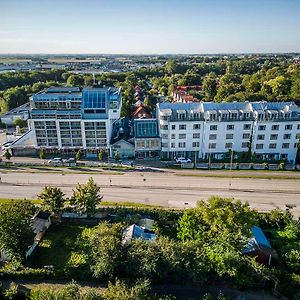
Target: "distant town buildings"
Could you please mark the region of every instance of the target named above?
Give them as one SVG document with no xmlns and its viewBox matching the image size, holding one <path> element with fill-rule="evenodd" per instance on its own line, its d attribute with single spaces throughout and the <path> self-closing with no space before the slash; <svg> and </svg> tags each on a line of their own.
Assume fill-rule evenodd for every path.
<svg viewBox="0 0 300 300">
<path fill-rule="evenodd" d="M 26 103 L 5 113 L 0 116 L 0 119 L 2 123 L 8 126 L 13 126 L 15 120 L 16 121 L 18 119 L 24 120 L 28 120 L 30 115 L 29 110 L 30 112 L 30 107 L 29 103 Z"/>
<path fill-rule="evenodd" d="M 196 102 L 200 101 L 198 99 L 188 93 L 190 89 L 191 90 L 195 90 L 198 91 L 202 89 L 202 87 L 200 86 L 177 86 L 173 91 L 171 94 L 172 97 L 174 102 L 180 102 L 185 103 Z"/>
</svg>

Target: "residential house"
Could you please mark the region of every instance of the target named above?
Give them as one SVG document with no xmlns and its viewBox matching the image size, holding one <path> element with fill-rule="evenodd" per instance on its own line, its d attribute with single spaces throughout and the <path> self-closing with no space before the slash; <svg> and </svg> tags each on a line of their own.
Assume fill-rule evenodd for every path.
<svg viewBox="0 0 300 300">
<path fill-rule="evenodd" d="M 252 236 L 251 238 L 245 247 L 242 252 L 244 255 L 248 255 L 256 258 L 256 261 L 267 266 L 271 266 L 273 261 L 273 260 L 277 260 L 278 256 L 276 252 L 272 247 L 261 228 L 257 226 L 253 226 L 252 229 Z"/>
</svg>

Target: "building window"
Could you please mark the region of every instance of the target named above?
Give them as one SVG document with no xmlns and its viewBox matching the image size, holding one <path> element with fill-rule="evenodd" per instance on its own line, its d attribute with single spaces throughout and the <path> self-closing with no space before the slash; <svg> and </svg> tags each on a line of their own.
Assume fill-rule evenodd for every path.
<svg viewBox="0 0 300 300">
<path fill-rule="evenodd" d="M 259 131 L 262 131 L 266 130 L 266 125 L 259 125 L 258 128 Z"/>
<path fill-rule="evenodd" d="M 274 130 L 279 130 L 279 125 L 272 125 L 271 129 Z"/>
<path fill-rule="evenodd" d="M 284 134 L 283 139 L 291 139 L 291 134 Z"/>
<path fill-rule="evenodd" d="M 217 134 L 210 134 L 209 136 L 209 140 L 216 140 L 217 138 Z"/>
<path fill-rule="evenodd" d="M 160 125 L 161 130 L 168 130 L 168 125 Z"/>
<path fill-rule="evenodd" d="M 173 141 L 171 144 L 171 148 L 175 148 L 175 143 Z"/>
<path fill-rule="evenodd" d="M 257 140 L 264 140 L 265 139 L 265 135 L 257 135 Z"/>
<path fill-rule="evenodd" d="M 294 148 L 298 148 L 298 143 L 294 143 Z"/>
<path fill-rule="evenodd" d="M 226 134 L 226 139 L 233 139 L 233 134 Z"/>
<path fill-rule="evenodd" d="M 228 149 L 232 149 L 233 147 L 233 143 L 225 143 L 225 148 Z"/>
<path fill-rule="evenodd" d="M 288 149 L 290 144 L 288 143 L 283 143 L 282 145 L 282 149 Z"/>
<path fill-rule="evenodd" d="M 233 124 L 229 124 L 228 126 L 227 124 L 227 130 L 234 130 L 234 125 Z"/>
<path fill-rule="evenodd" d="M 218 127 L 217 125 L 210 125 L 210 130 L 212 131 L 216 131 Z"/>
<path fill-rule="evenodd" d="M 186 125 L 184 124 L 180 124 L 179 126 L 179 130 L 185 130 L 186 129 Z"/>
<path fill-rule="evenodd" d="M 186 147 L 186 143 L 184 142 L 179 142 L 178 147 L 181 148 L 185 148 Z"/>
<path fill-rule="evenodd" d="M 256 144 L 256 149 L 263 149 L 263 144 Z"/>
<path fill-rule="evenodd" d="M 244 124 L 243 129 L 246 130 L 250 130 L 251 128 L 251 124 Z"/>
<path fill-rule="evenodd" d="M 250 139 L 250 133 L 244 133 L 243 135 L 243 139 Z"/>
<path fill-rule="evenodd" d="M 289 124 L 285 125 L 285 130 L 292 130 L 293 125 L 292 124 Z"/>
<path fill-rule="evenodd" d="M 167 148 L 168 147 L 168 143 L 162 143 L 162 148 Z"/>
<path fill-rule="evenodd" d="M 176 135 L 175 134 L 171 134 L 171 139 L 175 139 L 176 137 Z"/>
<path fill-rule="evenodd" d="M 300 124 L 297 125 L 297 130 L 300 130 Z"/>
<path fill-rule="evenodd" d="M 242 142 L 242 148 L 248 148 L 249 146 L 249 142 Z"/>
<path fill-rule="evenodd" d="M 172 130 L 174 130 L 176 129 L 176 125 L 172 125 L 171 129 L 172 127 Z"/>
<path fill-rule="evenodd" d="M 200 129 L 201 127 L 201 125 L 199 124 L 193 124 L 193 129 Z"/>
<path fill-rule="evenodd" d="M 276 143 L 273 143 L 269 144 L 269 149 L 276 149 L 277 145 Z"/>
<path fill-rule="evenodd" d="M 179 134 L 179 139 L 186 139 L 186 134 Z"/>
<path fill-rule="evenodd" d="M 192 148 L 199 148 L 200 144 L 199 142 L 193 142 L 192 146 L 194 147 Z"/>
<path fill-rule="evenodd" d="M 200 138 L 200 133 L 193 133 L 193 138 Z"/>
<path fill-rule="evenodd" d="M 300 140 L 300 133 L 296 134 L 296 139 L 299 140 Z"/>
<path fill-rule="evenodd" d="M 277 140 L 278 138 L 278 134 L 271 134 L 270 136 L 270 140 Z"/>
<path fill-rule="evenodd" d="M 186 114 L 184 113 L 180 113 L 179 112 L 178 117 L 180 120 L 185 120 L 186 116 Z"/>
<path fill-rule="evenodd" d="M 209 149 L 216 149 L 216 143 L 209 143 Z"/>
<path fill-rule="evenodd" d="M 168 134 L 162 134 L 162 139 L 168 139 Z"/>
</svg>

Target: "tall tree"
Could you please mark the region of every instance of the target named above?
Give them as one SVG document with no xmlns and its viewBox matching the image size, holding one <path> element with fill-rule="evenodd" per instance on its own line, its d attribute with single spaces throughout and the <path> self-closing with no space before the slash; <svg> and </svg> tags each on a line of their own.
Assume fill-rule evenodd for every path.
<svg viewBox="0 0 300 300">
<path fill-rule="evenodd" d="M 31 227 L 31 217 L 34 215 L 35 209 L 34 205 L 28 201 L 24 200 L 20 201 L 12 201 L 7 204 L 0 204 L 0 249 L 6 253 L 13 261 L 17 263 L 21 263 L 24 261 L 26 252 L 33 242 L 34 233 Z"/>
<path fill-rule="evenodd" d="M 209 99 L 213 99 L 215 96 L 217 92 L 217 79 L 214 73 L 209 73 L 208 76 L 205 77 L 203 81 L 203 90 L 204 90 L 206 94 Z"/>
<path fill-rule="evenodd" d="M 119 223 L 111 225 L 107 223 L 100 223 L 95 229 L 89 240 L 90 245 L 91 249 L 91 254 L 92 262 L 91 267 L 93 274 L 96 278 L 101 278 L 112 279 L 116 274 L 116 270 L 118 270 L 122 262 L 122 240 L 123 226 Z"/>
<path fill-rule="evenodd" d="M 62 192 L 60 188 L 48 186 L 45 186 L 41 193 L 37 196 L 38 198 L 39 199 L 43 201 L 43 206 L 48 210 L 56 214 L 60 212 L 62 209 L 64 205 L 65 200 L 64 197 L 65 194 Z"/>
<path fill-rule="evenodd" d="M 71 205 L 75 205 L 77 210 L 81 213 L 85 213 L 89 216 L 93 215 L 96 211 L 96 207 L 100 202 L 103 197 L 101 196 L 100 195 L 100 188 L 94 181 L 92 177 L 91 176 L 86 184 L 77 184 L 77 185 L 74 191 L 73 189 L 73 194 L 70 200 Z"/>
</svg>

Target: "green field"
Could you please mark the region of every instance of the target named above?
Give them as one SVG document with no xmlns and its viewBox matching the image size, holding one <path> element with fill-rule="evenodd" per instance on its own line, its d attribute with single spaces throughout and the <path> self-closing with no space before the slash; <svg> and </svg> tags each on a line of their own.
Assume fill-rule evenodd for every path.
<svg viewBox="0 0 300 300">
<path fill-rule="evenodd" d="M 71 260 L 75 257 L 80 257 L 79 251 L 81 250 L 78 244 L 78 240 L 86 226 L 80 225 L 52 225 L 47 232 L 43 240 L 40 244 L 34 256 L 32 261 L 33 267 L 42 268 L 46 265 L 53 265 L 55 274 L 58 277 L 63 277 L 69 273 L 72 266 Z"/>
</svg>

